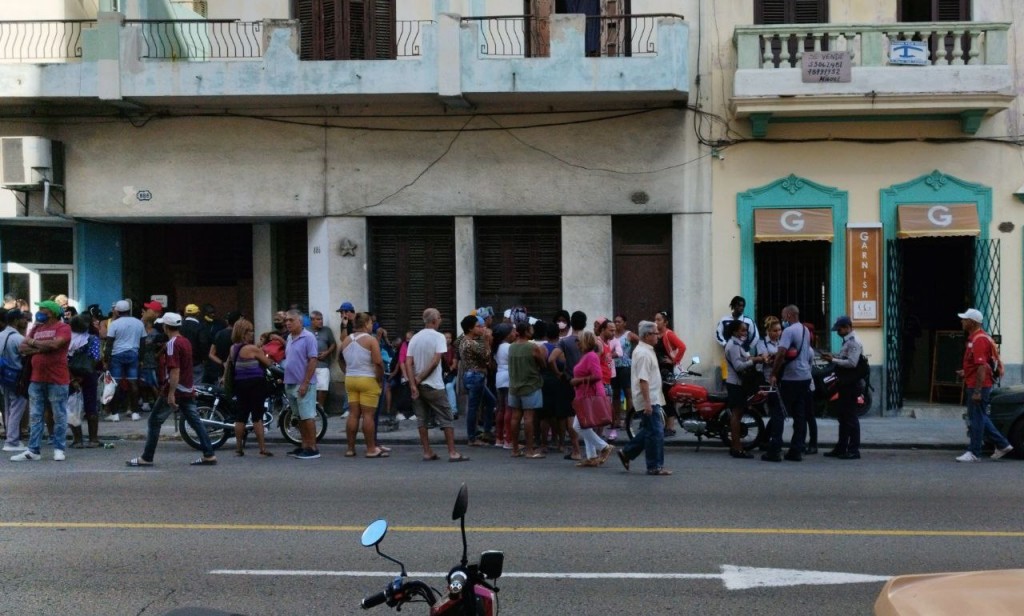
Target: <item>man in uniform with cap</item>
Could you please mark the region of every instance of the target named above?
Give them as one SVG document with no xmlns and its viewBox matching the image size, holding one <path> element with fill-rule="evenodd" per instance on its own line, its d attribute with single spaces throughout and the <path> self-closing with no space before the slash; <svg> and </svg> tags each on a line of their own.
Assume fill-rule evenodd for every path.
<svg viewBox="0 0 1024 616">
<path fill-rule="evenodd" d="M 128 387 L 128 407 L 126 412 L 131 414 L 131 419 L 135 421 L 140 419 L 138 403 L 139 390 L 138 385 L 140 357 L 139 353 L 141 342 L 146 336 L 145 326 L 142 321 L 131 315 L 131 303 L 125 299 L 115 302 L 114 309 L 116 316 L 107 329 L 103 356 L 105 367 L 116 381 L 125 381 Z M 120 417 L 118 409 L 122 396 L 118 395 L 111 403 L 112 412 L 108 419 L 112 421 L 119 421 Z M 119 386 L 118 393 L 123 390 Z"/>
<path fill-rule="evenodd" d="M 983 330 L 984 317 L 979 310 L 971 308 L 963 313 L 958 313 L 962 327 L 967 335 L 966 346 L 961 369 L 956 374 L 964 379 L 966 388 L 965 393 L 970 429 L 970 442 L 968 451 L 955 459 L 959 462 L 976 462 L 980 460 L 982 445 L 986 436 L 995 443 L 996 448 L 990 457 L 995 461 L 1014 449 L 1003 434 L 997 430 L 986 412 L 993 383 L 993 367 L 997 354 L 994 341 L 988 333 Z"/>
<path fill-rule="evenodd" d="M 12 457 L 13 462 L 40 460 L 45 406 L 49 402 L 54 418 L 53 439 L 55 461 L 65 461 L 67 418 L 67 404 L 70 380 L 70 373 L 68 368 L 67 351 L 72 335 L 70 326 L 62 322 L 63 311 L 61 306 L 52 300 L 38 302 L 39 310 L 36 314 L 36 325 L 20 346 L 20 353 L 31 360 L 31 383 L 29 387 L 30 427 L 30 440 L 28 449 Z"/>
<path fill-rule="evenodd" d="M 845 460 L 859 459 L 860 433 L 859 419 L 856 410 L 856 398 L 860 394 L 858 380 L 855 376 L 847 377 L 843 375 L 851 375 L 856 369 L 863 353 L 863 347 L 854 335 L 852 321 L 848 315 L 839 316 L 832 328 L 844 341 L 838 354 L 834 356 L 829 353 L 821 353 L 823 358 L 833 363 L 837 367 L 838 393 L 838 422 L 839 426 L 838 441 L 834 449 L 822 455 Z"/>
</svg>

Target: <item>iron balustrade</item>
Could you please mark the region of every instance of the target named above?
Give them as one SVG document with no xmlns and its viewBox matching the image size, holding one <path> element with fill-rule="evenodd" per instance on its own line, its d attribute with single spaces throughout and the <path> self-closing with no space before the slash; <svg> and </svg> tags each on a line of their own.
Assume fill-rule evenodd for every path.
<svg viewBox="0 0 1024 616">
<path fill-rule="evenodd" d="M 246 22 L 235 20 L 124 20 L 125 28 L 135 28 L 139 32 L 140 48 L 139 57 L 149 59 L 196 60 L 261 58 L 263 53 L 261 40 L 262 21 Z"/>
<path fill-rule="evenodd" d="M 422 29 L 425 24 L 433 24 L 433 20 L 397 20 L 395 31 L 396 57 L 416 57 L 421 55 L 421 47 Z"/>
<path fill-rule="evenodd" d="M 0 60 L 53 60 L 81 58 L 83 54 L 82 43 L 82 30 L 96 27 L 96 20 L 40 20 L 36 21 L 0 21 Z"/>
<path fill-rule="evenodd" d="M 684 18 L 677 14 L 662 13 L 658 14 L 633 14 L 602 16 L 586 16 L 584 32 L 586 56 L 605 57 L 657 56 L 657 23 L 660 18 Z M 480 54 L 485 56 L 528 57 L 546 57 L 550 55 L 550 18 L 541 18 L 529 15 L 506 15 L 502 16 L 462 17 L 463 22 L 478 22 L 481 42 Z"/>
</svg>

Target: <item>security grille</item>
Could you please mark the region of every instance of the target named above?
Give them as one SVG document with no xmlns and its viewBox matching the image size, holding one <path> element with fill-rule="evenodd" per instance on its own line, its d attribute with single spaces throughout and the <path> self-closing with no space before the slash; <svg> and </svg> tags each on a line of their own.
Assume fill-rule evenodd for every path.
<svg viewBox="0 0 1024 616">
<path fill-rule="evenodd" d="M 755 244 L 756 313 L 759 324 L 769 315 L 779 316 L 783 307 L 792 303 L 799 308 L 801 321 L 814 325 L 817 343 L 828 344 L 828 336 L 823 334 L 828 331 L 830 311 L 829 301 L 830 281 L 831 244 L 826 241 L 801 241 L 797 242 L 764 242 Z"/>
</svg>

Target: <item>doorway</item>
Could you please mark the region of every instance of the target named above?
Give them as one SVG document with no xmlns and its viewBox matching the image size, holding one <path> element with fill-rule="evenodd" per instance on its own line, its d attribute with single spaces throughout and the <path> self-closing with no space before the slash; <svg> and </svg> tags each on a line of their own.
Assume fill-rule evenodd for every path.
<svg viewBox="0 0 1024 616">
<path fill-rule="evenodd" d="M 80 308 L 74 300 L 77 296 L 74 272 L 74 233 L 71 227 L 36 227 L 13 225 L 0 228 L 0 259 L 1 263 L 3 294 L 12 294 L 18 299 L 25 299 L 33 308 L 37 302 L 62 294 L 71 298 L 71 304 Z"/>
<path fill-rule="evenodd" d="M 800 308 L 800 321 L 812 327 L 815 335 L 814 346 L 827 346 L 830 341 L 827 333 L 831 325 L 830 305 L 831 243 L 823 240 L 811 241 L 784 241 L 762 242 L 755 244 L 755 287 L 756 291 L 754 311 L 759 327 L 769 315 L 779 316 L 783 307 L 792 304 Z"/>
<path fill-rule="evenodd" d="M 959 331 L 961 326 L 957 315 L 971 305 L 974 295 L 972 285 L 975 257 L 975 237 L 927 237 L 899 240 L 902 257 L 902 295 L 900 301 L 900 363 L 904 404 L 908 400 L 922 402 L 930 401 L 933 373 L 935 368 L 936 332 Z"/>
<path fill-rule="evenodd" d="M 658 311 L 667 310 L 672 314 L 672 221 L 669 215 L 650 216 L 612 216 L 614 286 L 613 297 L 614 314 L 624 314 L 634 331 L 640 320 L 652 320 Z"/>
</svg>

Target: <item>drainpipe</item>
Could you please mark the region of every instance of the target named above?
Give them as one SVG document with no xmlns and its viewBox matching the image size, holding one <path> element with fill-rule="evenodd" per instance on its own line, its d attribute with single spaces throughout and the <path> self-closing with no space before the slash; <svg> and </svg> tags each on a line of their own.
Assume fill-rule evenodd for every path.
<svg viewBox="0 0 1024 616">
<path fill-rule="evenodd" d="M 56 216 L 61 218 L 68 219 L 65 213 L 61 212 L 60 213 L 50 210 L 50 181 L 44 178 L 43 183 L 43 205 L 44 213 L 50 216 Z"/>
</svg>

